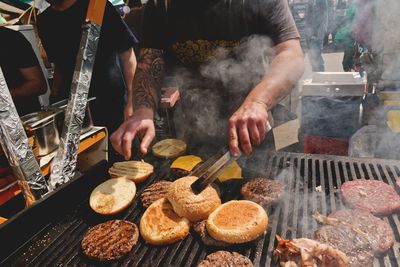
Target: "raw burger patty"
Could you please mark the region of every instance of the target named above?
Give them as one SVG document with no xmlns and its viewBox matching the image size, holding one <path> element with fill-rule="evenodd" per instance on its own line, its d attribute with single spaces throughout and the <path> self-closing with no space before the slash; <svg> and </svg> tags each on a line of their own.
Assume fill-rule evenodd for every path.
<svg viewBox="0 0 400 267">
<path fill-rule="evenodd" d="M 154 202 L 164 197 L 166 197 L 169 187 L 172 182 L 168 181 L 160 181 L 154 183 L 150 185 L 145 189 L 141 195 L 141 199 L 142 205 L 146 208 L 147 208 Z"/>
<path fill-rule="evenodd" d="M 314 238 L 315 240 L 328 245 L 345 253 L 352 267 L 373 267 L 373 259 L 374 255 L 368 239 L 361 236 L 354 231 L 348 227 L 338 224 L 340 225 L 326 225 L 321 227 L 314 232 Z"/>
<path fill-rule="evenodd" d="M 341 187 L 341 192 L 343 197 L 347 203 L 358 209 L 370 212 L 376 216 L 387 215 L 394 213 L 400 209 L 400 196 L 396 192 L 393 187 L 381 181 L 375 180 L 369 180 L 359 179 L 343 183 Z"/>
<path fill-rule="evenodd" d="M 114 260 L 120 258 L 131 251 L 133 246 L 137 243 L 139 234 L 137 226 L 133 223 L 121 220 L 111 220 L 93 227 L 88 230 L 81 243 L 83 252 L 86 256 L 101 261 Z"/>
<path fill-rule="evenodd" d="M 285 193 L 285 189 L 284 185 L 277 181 L 269 179 L 261 178 L 256 178 L 251 180 L 243 185 L 240 191 L 241 194 L 244 199 L 252 201 L 266 208 L 280 201 L 283 197 Z"/>
<path fill-rule="evenodd" d="M 225 267 L 229 266 L 242 267 L 252 267 L 253 265 L 250 259 L 240 254 L 235 252 L 222 251 L 218 251 L 216 252 L 211 254 L 206 257 L 206 259 L 199 263 L 198 267 Z"/>
<path fill-rule="evenodd" d="M 329 218 L 334 218 L 339 220 L 364 233 L 366 238 L 369 240 L 371 247 L 376 254 L 383 253 L 388 251 L 395 241 L 395 237 L 393 232 L 389 224 L 385 221 L 379 218 L 372 215 L 371 213 L 358 210 L 345 209 L 343 210 L 335 211 L 329 215 Z"/>
</svg>

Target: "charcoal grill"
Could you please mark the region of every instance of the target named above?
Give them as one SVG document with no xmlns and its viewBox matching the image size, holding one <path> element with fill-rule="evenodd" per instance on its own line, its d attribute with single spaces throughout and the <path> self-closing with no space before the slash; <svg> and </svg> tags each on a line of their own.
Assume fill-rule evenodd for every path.
<svg viewBox="0 0 400 267">
<path fill-rule="evenodd" d="M 235 247 L 231 249 L 249 257 L 255 266 L 276 266 L 272 253 L 276 245 L 275 233 L 285 238 L 310 237 L 319 224 L 310 216 L 315 210 L 325 215 L 345 206 L 340 196 L 340 186 L 343 182 L 358 178 L 375 179 L 393 185 L 400 174 L 400 161 L 394 161 L 374 159 L 357 159 L 345 157 L 300 154 L 292 153 L 272 153 L 267 156 L 263 166 L 254 175 L 262 175 L 282 180 L 287 186 L 289 193 L 282 203 L 269 210 L 269 225 L 267 235 L 250 246 Z M 53 199 L 48 199 L 51 204 L 43 202 L 27 210 L 30 215 L 20 214 L 0 228 L 0 243 L 9 245 L 1 250 L 3 261 L 0 266 L 93 266 L 97 264 L 82 256 L 80 249 L 80 242 L 88 227 L 109 219 L 94 214 L 88 206 L 88 197 L 92 188 L 106 177 L 106 166 L 96 166 L 97 169 L 65 187 L 66 192 L 54 195 Z M 169 246 L 158 247 L 146 245 L 141 238 L 129 255 L 118 261 L 109 263 L 109 266 L 195 266 L 210 253 L 216 250 L 204 246 L 193 232 L 185 240 Z M 398 213 L 386 218 L 395 233 L 396 243 L 384 257 L 375 259 L 374 266 L 399 266 L 400 258 L 399 252 L 400 222 Z M 32 227 L 32 219 L 42 215 L 45 222 L 41 228 L 36 230 L 37 234 L 31 238 L 25 237 L 25 243 L 13 248 L 22 231 L 16 230 L 23 225 Z M 222 197 L 224 201 L 237 198 L 242 181 L 232 180 L 221 185 Z M 138 200 L 127 211 L 112 218 L 122 218 L 138 224 L 144 209 Z M 168 161 L 161 162 L 153 161 L 158 171 L 146 183 L 139 187 L 138 194 L 149 184 L 155 180 L 168 177 Z M 47 205 L 47 210 L 54 210 L 49 214 L 43 211 L 38 215 L 34 209 L 41 205 Z M 80 203 L 76 203 L 76 199 L 80 199 Z"/>
</svg>

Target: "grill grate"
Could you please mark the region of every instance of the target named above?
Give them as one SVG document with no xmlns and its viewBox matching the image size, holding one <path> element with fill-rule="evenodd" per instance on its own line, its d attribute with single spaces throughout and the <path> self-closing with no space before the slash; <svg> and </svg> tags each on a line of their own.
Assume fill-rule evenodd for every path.
<svg viewBox="0 0 400 267">
<path fill-rule="evenodd" d="M 344 204 L 340 196 L 340 186 L 343 182 L 358 178 L 373 179 L 380 180 L 393 186 L 400 173 L 400 161 L 394 161 L 371 159 L 366 160 L 343 157 L 286 153 L 275 153 L 267 156 L 263 171 L 253 175 L 262 175 L 280 180 L 286 184 L 289 193 L 282 203 L 272 208 L 269 212 L 269 226 L 268 231 L 264 238 L 246 247 L 237 247 L 233 249 L 250 258 L 255 266 L 273 266 L 275 263 L 271 253 L 276 245 L 275 234 L 280 234 L 283 238 L 310 237 L 318 226 L 316 221 L 312 219 L 311 215 L 315 210 L 325 215 L 334 210 L 343 208 Z M 97 216 L 90 210 L 86 200 L 71 212 L 59 218 L 45 228 L 34 238 L 18 250 L 4 262 L 1 266 L 26 266 L 28 262 L 30 266 L 92 266 L 96 264 L 85 258 L 80 252 L 80 242 L 88 227 L 104 221 L 104 217 Z M 195 234 L 190 234 L 184 241 L 169 246 L 159 247 L 144 244 L 142 239 L 133 249 L 131 253 L 119 261 L 110 263 L 109 266 L 194 266 L 208 254 L 215 251 L 204 246 Z M 385 257 L 375 259 L 374 266 L 399 266 L 399 259 L 400 221 L 397 213 L 384 219 L 392 226 L 397 241 Z M 242 181 L 234 180 L 225 183 L 221 187 L 223 201 L 237 198 Z M 144 211 L 139 202 L 135 201 L 128 211 L 118 217 L 138 223 Z M 138 194 L 149 184 L 158 179 L 167 177 L 168 173 L 165 169 L 153 176 L 138 190 Z"/>
</svg>

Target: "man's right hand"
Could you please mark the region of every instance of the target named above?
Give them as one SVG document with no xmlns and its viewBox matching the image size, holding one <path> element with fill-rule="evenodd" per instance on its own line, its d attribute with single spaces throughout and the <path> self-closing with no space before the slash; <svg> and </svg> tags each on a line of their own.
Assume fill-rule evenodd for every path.
<svg viewBox="0 0 400 267">
<path fill-rule="evenodd" d="M 153 120 L 154 117 L 153 110 L 149 108 L 141 108 L 134 111 L 133 115 L 127 120 L 111 135 L 110 140 L 115 150 L 122 155 L 123 155 L 127 161 L 131 158 L 131 152 L 132 142 L 137 135 L 141 139 L 140 148 L 140 152 L 143 154 L 147 154 L 148 148 L 155 136 L 155 128 Z"/>
</svg>

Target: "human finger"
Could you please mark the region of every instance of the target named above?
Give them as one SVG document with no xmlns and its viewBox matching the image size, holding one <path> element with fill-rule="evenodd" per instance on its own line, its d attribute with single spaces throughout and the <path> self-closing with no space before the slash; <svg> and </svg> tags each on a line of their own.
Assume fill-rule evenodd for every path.
<svg viewBox="0 0 400 267">
<path fill-rule="evenodd" d="M 232 117 L 229 121 L 228 135 L 229 137 L 229 145 L 231 153 L 233 156 L 237 156 L 239 153 L 240 152 L 239 147 L 239 143 L 236 125 L 236 120 L 233 118 Z"/>
<path fill-rule="evenodd" d="M 250 155 L 252 151 L 252 147 L 248 130 L 247 125 L 247 123 L 244 123 L 240 124 L 238 132 L 239 136 L 239 138 L 240 146 L 242 150 L 246 155 Z"/>
<path fill-rule="evenodd" d="M 249 121 L 248 124 L 248 129 L 251 142 L 252 145 L 260 145 L 261 141 L 261 140 L 259 132 L 257 125 L 255 121 Z"/>
<path fill-rule="evenodd" d="M 141 153 L 145 155 L 148 151 L 148 148 L 150 145 L 155 136 L 155 131 L 153 127 L 148 127 L 150 128 L 147 128 L 145 133 L 141 141 L 140 148 Z"/>
</svg>

